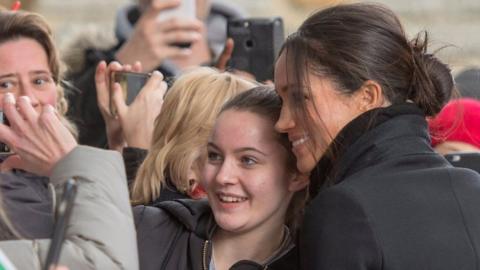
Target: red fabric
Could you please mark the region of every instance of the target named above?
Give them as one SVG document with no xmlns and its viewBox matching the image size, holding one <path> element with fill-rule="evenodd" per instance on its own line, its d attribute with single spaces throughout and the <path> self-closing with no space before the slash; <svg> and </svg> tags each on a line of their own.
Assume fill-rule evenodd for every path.
<svg viewBox="0 0 480 270">
<path fill-rule="evenodd" d="M 455 141 L 467 143 L 480 148 L 480 101 L 478 100 L 466 98 L 452 100 L 448 103 L 437 116 L 429 121 L 429 128 L 432 139 L 432 146 L 433 146 L 446 141 Z"/>
</svg>

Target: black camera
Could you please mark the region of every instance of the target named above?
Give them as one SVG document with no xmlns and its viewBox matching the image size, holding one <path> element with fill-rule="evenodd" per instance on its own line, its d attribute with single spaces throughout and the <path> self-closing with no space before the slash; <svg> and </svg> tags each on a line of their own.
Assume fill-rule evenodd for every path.
<svg viewBox="0 0 480 270">
<path fill-rule="evenodd" d="M 273 18 L 261 18 L 237 19 L 228 21 L 227 35 L 234 40 L 234 49 L 228 64 L 230 68 L 248 72 L 255 76 L 256 80 L 260 81 L 273 80 L 274 72 L 274 63 L 284 41 L 284 35 L 283 20 L 278 16 Z"/>
</svg>

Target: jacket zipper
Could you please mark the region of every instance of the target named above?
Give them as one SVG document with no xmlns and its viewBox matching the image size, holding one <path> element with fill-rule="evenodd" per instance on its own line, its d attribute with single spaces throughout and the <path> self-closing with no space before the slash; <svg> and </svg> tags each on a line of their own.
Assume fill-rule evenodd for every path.
<svg viewBox="0 0 480 270">
<path fill-rule="evenodd" d="M 209 240 L 205 240 L 203 248 L 203 270 L 208 270 L 207 265 L 207 261 L 206 263 L 207 259 L 206 257 L 207 255 L 207 251 L 209 243 Z"/>
<path fill-rule="evenodd" d="M 203 248 L 203 264 L 202 262 L 203 266 L 203 270 L 208 270 L 207 263 L 207 253 L 209 242 L 209 240 L 205 240 Z M 264 270 L 268 270 L 268 265 L 265 265 L 263 269 Z"/>
</svg>

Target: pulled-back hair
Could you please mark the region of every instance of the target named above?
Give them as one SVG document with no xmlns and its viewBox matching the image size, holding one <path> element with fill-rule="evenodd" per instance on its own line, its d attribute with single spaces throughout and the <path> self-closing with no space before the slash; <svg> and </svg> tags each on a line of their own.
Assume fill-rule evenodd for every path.
<svg viewBox="0 0 480 270">
<path fill-rule="evenodd" d="M 259 86 L 242 93 L 238 95 L 224 105 L 221 111 L 222 112 L 230 110 L 249 112 L 265 118 L 272 122 L 272 127 L 273 127 L 279 118 L 282 105 L 280 97 L 278 96 L 273 88 L 268 86 Z M 292 232 L 295 232 L 301 221 L 306 200 L 307 200 L 307 189 L 295 193 L 287 211 L 285 224 L 290 228 Z M 287 160 L 285 166 L 287 166 L 287 170 L 294 173 L 296 172 L 296 160 L 294 155 L 291 150 L 291 144 L 286 134 L 278 132 L 272 128 L 272 132 L 275 134 L 278 141 L 287 152 Z"/>
<path fill-rule="evenodd" d="M 432 54 L 427 53 L 428 37 L 427 31 L 420 33 L 413 40 L 409 41 L 399 20 L 393 12 L 384 6 L 373 4 L 358 3 L 336 6 L 319 11 L 310 16 L 300 27 L 298 31 L 287 38 L 282 50 L 293 73 L 287 80 L 288 84 L 292 85 L 290 93 L 292 98 L 291 106 L 298 124 L 313 135 L 315 131 L 308 114 L 302 89 L 312 92 L 309 85 L 308 74 L 328 79 L 333 82 L 336 90 L 345 95 L 350 95 L 360 89 L 364 82 L 371 79 L 381 86 L 385 98 L 392 104 L 398 104 L 406 102 L 412 102 L 422 109 L 426 116 L 433 116 L 438 113 L 451 96 L 453 89 L 453 81 L 450 69 Z M 313 141 L 316 145 L 322 143 Z"/>
<path fill-rule="evenodd" d="M 197 161 L 202 155 L 202 150 L 206 144 L 218 113 L 223 104 L 239 93 L 256 85 L 227 72 L 220 72 L 211 68 L 201 67 L 185 73 L 178 78 L 166 95 L 161 112 L 155 121 L 151 147 L 147 156 L 138 171 L 132 187 L 132 204 L 148 204 L 159 198 L 161 188 L 167 178 L 174 184 L 178 191 L 185 193 L 189 186 L 188 172 L 193 167 L 199 166 Z"/>
</svg>

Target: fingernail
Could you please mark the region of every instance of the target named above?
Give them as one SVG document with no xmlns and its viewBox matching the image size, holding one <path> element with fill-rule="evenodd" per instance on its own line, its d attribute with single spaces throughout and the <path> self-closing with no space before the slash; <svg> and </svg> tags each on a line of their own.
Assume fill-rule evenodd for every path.
<svg viewBox="0 0 480 270">
<path fill-rule="evenodd" d="M 12 93 L 6 93 L 4 97 L 4 101 L 11 104 L 15 104 L 15 98 Z"/>
<path fill-rule="evenodd" d="M 19 98 L 23 100 L 28 103 L 32 102 L 31 101 L 29 97 L 27 96 L 20 96 Z"/>
<path fill-rule="evenodd" d="M 45 105 L 44 106 L 44 112 L 49 113 L 54 113 L 55 111 L 54 107 L 52 105 L 48 104 L 47 104 Z"/>
<path fill-rule="evenodd" d="M 152 76 L 163 76 L 162 73 L 157 70 L 156 70 L 152 72 Z"/>
</svg>

